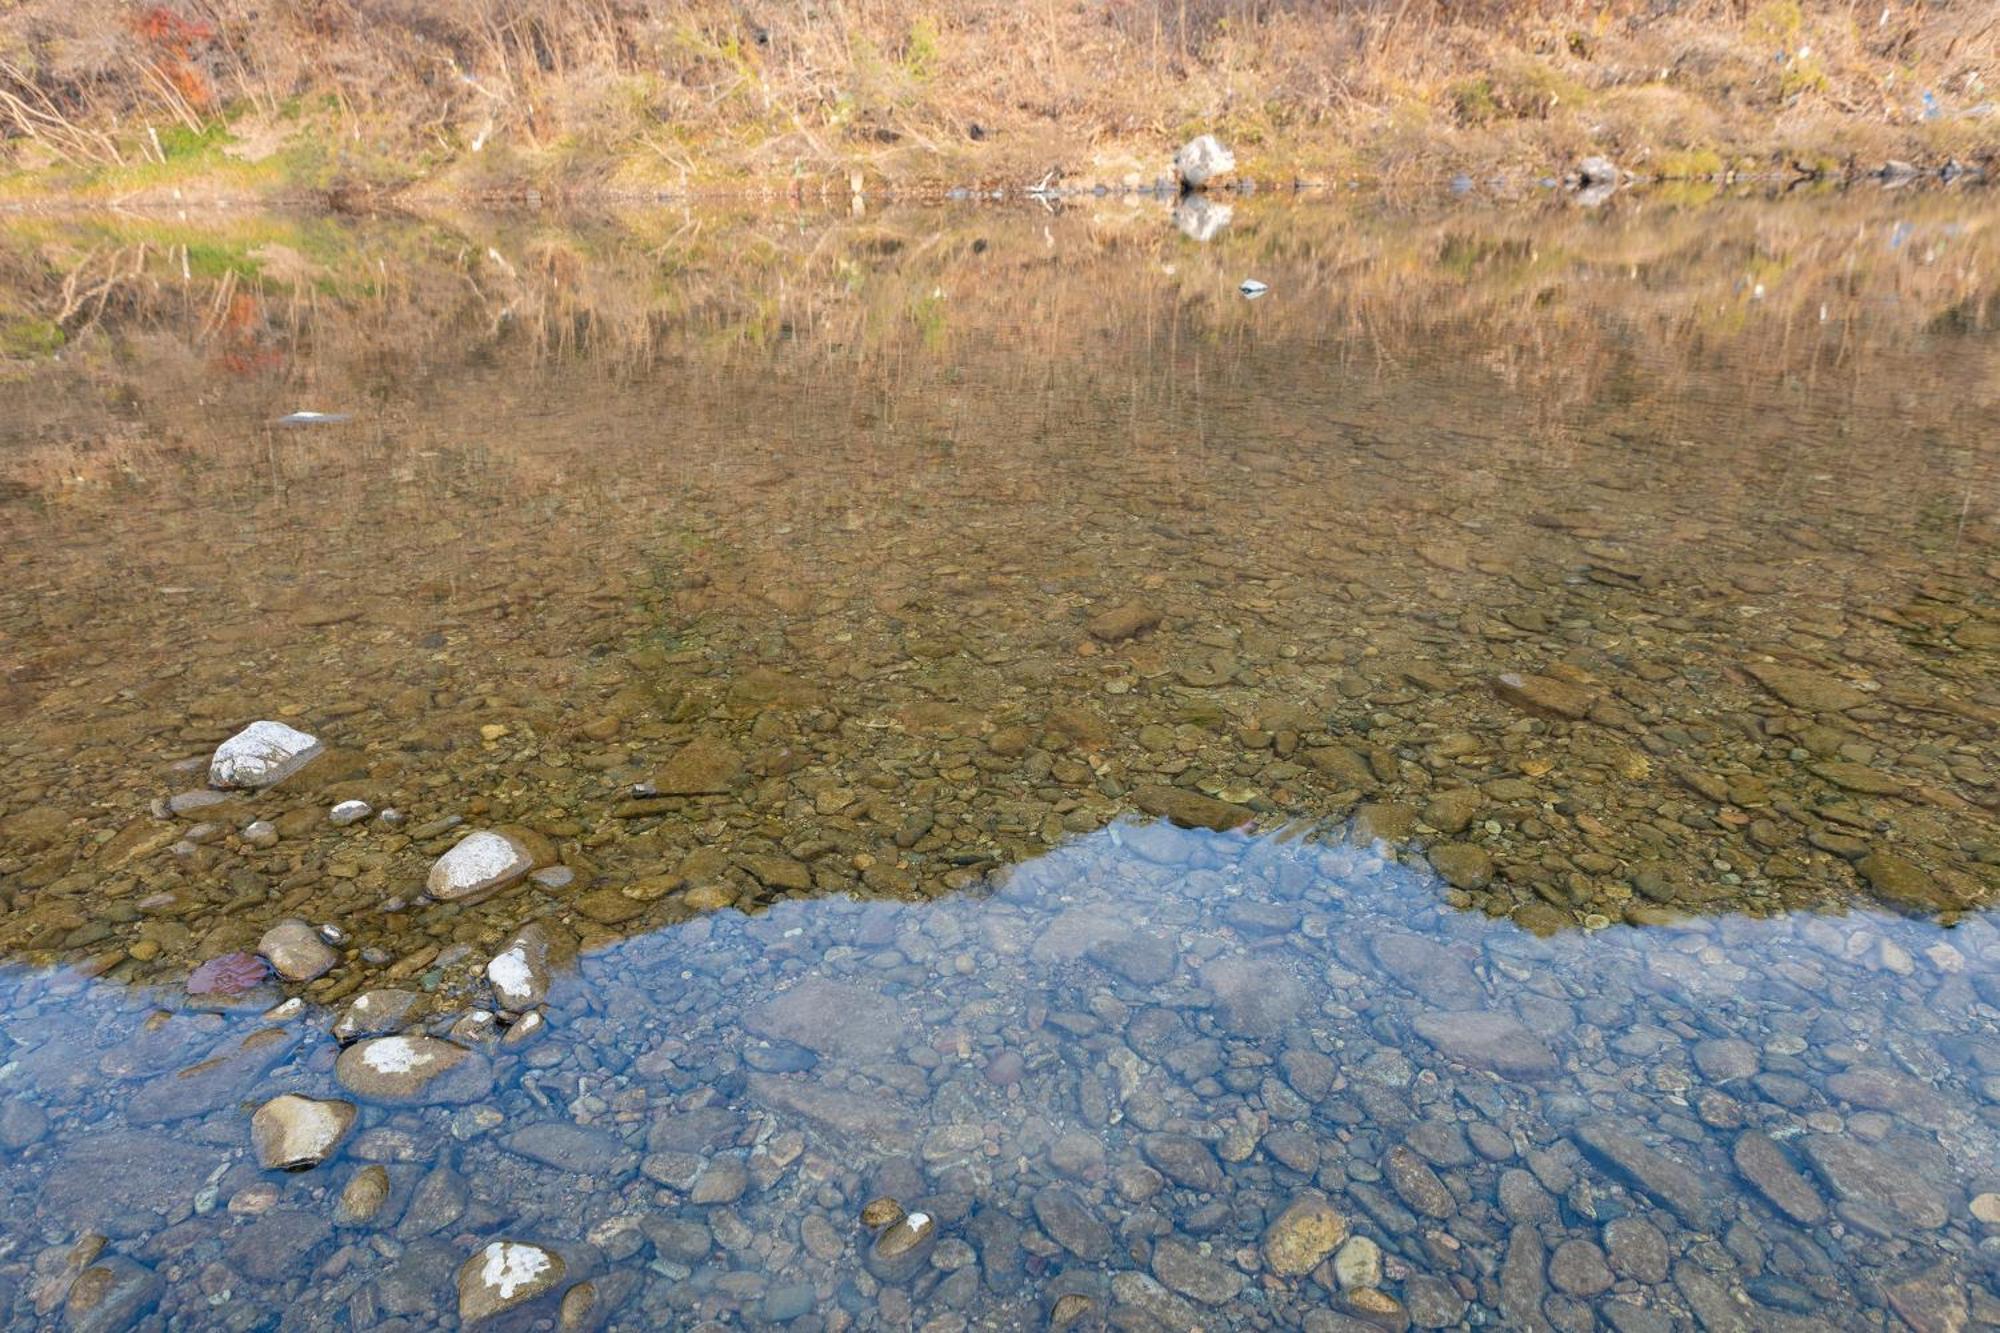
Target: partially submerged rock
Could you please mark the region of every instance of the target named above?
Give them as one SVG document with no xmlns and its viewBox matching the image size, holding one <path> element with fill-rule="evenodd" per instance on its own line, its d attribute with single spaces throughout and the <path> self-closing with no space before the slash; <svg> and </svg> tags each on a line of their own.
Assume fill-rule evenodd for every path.
<svg viewBox="0 0 2000 1333">
<path fill-rule="evenodd" d="M 565 1277 L 566 1265 L 560 1254 L 542 1246 L 523 1241 L 495 1240 L 476 1252 L 460 1267 L 457 1277 L 459 1318 L 468 1326 L 532 1302 L 557 1287 Z"/>
<path fill-rule="evenodd" d="M 295 982 L 311 981 L 323 975 L 338 962 L 339 956 L 306 921 L 289 918 L 278 923 L 265 932 L 260 940 L 257 951 L 282 978 Z"/>
<path fill-rule="evenodd" d="M 469 1102 L 484 1096 L 491 1086 L 491 1069 L 485 1057 L 441 1039 L 422 1035 L 397 1035 L 361 1041 L 342 1052 L 335 1065 L 336 1081 L 355 1095 L 379 1102 L 408 1105 Z"/>
<path fill-rule="evenodd" d="M 574 952 L 574 940 L 540 922 L 530 922 L 515 933 L 488 963 L 486 973 L 499 1005 L 504 1009 L 519 1012 L 534 1008 L 547 998 L 552 981 L 554 968 Z"/>
<path fill-rule="evenodd" d="M 464 837 L 432 865 L 425 887 L 429 896 L 440 901 L 463 901 L 481 897 L 511 886 L 526 877 L 534 867 L 534 858 L 528 849 L 506 834 L 487 830 L 475 830 Z"/>
<path fill-rule="evenodd" d="M 279 722 L 259 719 L 223 742 L 215 751 L 209 767 L 209 784 L 221 789 L 257 789 L 271 786 L 295 774 L 325 751 L 319 739 Z"/>
<path fill-rule="evenodd" d="M 321 1100 L 293 1094 L 283 1094 L 265 1103 L 251 1116 L 252 1141 L 262 1167 L 273 1170 L 294 1170 L 315 1167 L 331 1155 L 352 1126 L 358 1110 L 353 1103 L 339 1100 Z"/>
</svg>

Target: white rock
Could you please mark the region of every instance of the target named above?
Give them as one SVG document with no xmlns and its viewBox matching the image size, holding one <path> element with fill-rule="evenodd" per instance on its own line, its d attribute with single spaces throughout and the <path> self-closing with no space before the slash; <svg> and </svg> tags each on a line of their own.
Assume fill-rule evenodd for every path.
<svg viewBox="0 0 2000 1333">
<path fill-rule="evenodd" d="M 1234 170 L 1236 163 L 1231 151 L 1214 136 L 1205 134 L 1188 142 L 1175 154 L 1174 167 L 1177 177 L 1185 188 L 1192 190 L 1203 189 L 1213 180 Z"/>
<path fill-rule="evenodd" d="M 313 1167 L 328 1158 L 354 1123 L 356 1112 L 355 1104 L 345 1101 L 321 1100 L 286 1093 L 267 1102 L 253 1114 L 251 1122 L 252 1139 L 261 1165 L 266 1169 L 289 1170 Z"/>
<path fill-rule="evenodd" d="M 408 1105 L 471 1102 L 484 1097 L 491 1089 L 491 1069 L 485 1058 L 449 1042 L 420 1034 L 372 1038 L 347 1047 L 335 1062 L 335 1077 L 342 1087 L 362 1097 L 387 1103 Z"/>
<path fill-rule="evenodd" d="M 503 834 L 479 829 L 467 835 L 433 864 L 427 882 L 427 891 L 432 898 L 442 901 L 462 900 L 496 891 L 518 882 L 533 870 L 533 861 L 528 851 Z"/>
<path fill-rule="evenodd" d="M 487 965 L 487 975 L 500 1008 L 520 1013 L 538 1006 L 547 998 L 552 981 L 554 964 L 574 953 L 574 939 L 558 927 L 553 933 L 540 922 L 530 922 L 516 932 Z"/>
<path fill-rule="evenodd" d="M 279 840 L 279 836 L 273 823 L 266 820 L 256 820 L 246 825 L 241 831 L 241 836 L 245 842 L 254 847 L 267 848 L 276 844 Z"/>
<path fill-rule="evenodd" d="M 344 827 L 368 818 L 373 811 L 368 802 L 357 799 L 338 802 L 329 813 L 329 821 L 336 826 Z"/>
<path fill-rule="evenodd" d="M 277 721 L 258 720 L 219 745 L 209 765 L 209 785 L 225 789 L 254 789 L 272 785 L 296 773 L 324 750 L 317 738 Z"/>
<path fill-rule="evenodd" d="M 1268 292 L 1268 285 L 1257 279 L 1252 278 L 1243 280 L 1238 289 L 1245 298 L 1254 299 L 1262 296 Z"/>
</svg>

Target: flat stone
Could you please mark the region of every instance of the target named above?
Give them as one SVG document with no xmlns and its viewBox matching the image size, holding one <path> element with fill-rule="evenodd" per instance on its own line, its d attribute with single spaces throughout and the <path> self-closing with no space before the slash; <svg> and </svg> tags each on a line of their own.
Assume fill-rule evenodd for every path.
<svg viewBox="0 0 2000 1333">
<path fill-rule="evenodd" d="M 311 981 L 325 974 L 339 961 L 339 956 L 306 921 L 288 918 L 272 926 L 260 939 L 257 952 L 267 960 L 278 975 L 291 982 Z"/>
<path fill-rule="evenodd" d="M 1306 1194 L 1294 1199 L 1266 1229 L 1262 1242 L 1265 1261 L 1272 1271 L 1282 1276 L 1297 1277 L 1310 1272 L 1336 1250 L 1348 1236 L 1348 1222 L 1322 1195 Z M 1377 1251 L 1376 1274 L 1379 1282 L 1380 1259 Z M 1360 1284 L 1342 1282 L 1344 1286 Z"/>
<path fill-rule="evenodd" d="M 461 1322 L 470 1325 L 527 1304 L 556 1288 L 562 1281 L 567 1267 L 559 1254 L 536 1244 L 505 1239 L 492 1241 L 467 1259 L 457 1273 L 458 1311 Z"/>
<path fill-rule="evenodd" d="M 1158 625 L 1162 619 L 1161 613 L 1156 609 L 1137 603 L 1127 603 L 1098 614 L 1087 623 L 1087 631 L 1094 637 L 1105 642 L 1119 642 L 1133 637 Z"/>
<path fill-rule="evenodd" d="M 120 1254 L 98 1260 L 78 1275 L 67 1294 L 64 1305 L 64 1327 L 67 1333 L 120 1333 L 137 1325 L 141 1317 L 156 1304 L 165 1287 L 157 1273 Z"/>
<path fill-rule="evenodd" d="M 1423 822 L 1441 832 L 1455 834 L 1463 831 L 1481 811 L 1493 804 L 1492 799 L 1478 787 L 1461 787 L 1442 792 L 1433 797 L 1423 810 L 1421 816 Z"/>
<path fill-rule="evenodd" d="M 1493 684 L 1494 692 L 1503 700 L 1526 711 L 1540 715 L 1574 720 L 1584 718 L 1601 695 L 1601 691 L 1554 677 L 1510 672 L 1494 677 Z"/>
<path fill-rule="evenodd" d="M 1698 1041 L 1691 1052 L 1694 1063 L 1704 1078 L 1713 1083 L 1726 1083 L 1752 1077 L 1759 1071 L 1761 1062 L 1756 1047 L 1746 1041 L 1736 1038 L 1717 1038 Z"/>
<path fill-rule="evenodd" d="M 1906 790 L 1906 784 L 1899 779 L 1862 764 L 1844 761 L 1829 761 L 1809 766 L 1812 772 L 1836 786 L 1848 791 L 1876 795 L 1902 795 Z"/>
<path fill-rule="evenodd" d="M 653 776 L 652 787 L 662 795 L 683 796 L 724 794 L 730 791 L 743 776 L 744 762 L 742 755 L 733 747 L 719 738 L 705 736 L 695 738 L 674 754 Z"/>
<path fill-rule="evenodd" d="M 1788 705 L 1809 712 L 1842 712 L 1871 702 L 1871 696 L 1822 673 L 1808 669 L 1761 663 L 1748 665 L 1745 670 L 1764 687 Z"/>
<path fill-rule="evenodd" d="M 58 1162 L 45 1176 L 39 1209 L 69 1231 L 98 1230 L 114 1238 L 134 1237 L 158 1228 L 166 1218 L 188 1208 L 213 1169 L 224 1160 L 218 1149 L 197 1147 L 169 1134 L 132 1130 L 117 1130 L 71 1139 Z"/>
<path fill-rule="evenodd" d="M 223 789 L 257 789 L 274 785 L 295 774 L 324 752 L 319 739 L 277 721 L 257 720 L 222 743 L 213 754 L 209 769 L 209 785 Z"/>
<path fill-rule="evenodd" d="M 1132 795 L 1133 802 L 1146 814 L 1166 819 L 1183 828 L 1203 828 L 1219 832 L 1234 830 L 1250 823 L 1255 817 L 1254 812 L 1242 806 L 1229 803 L 1182 788 L 1163 785 L 1150 785 L 1137 788 Z"/>
<path fill-rule="evenodd" d="M 373 1037 L 345 1048 L 336 1061 L 335 1076 L 340 1085 L 360 1098 L 395 1105 L 412 1105 L 472 1102 L 484 1097 L 492 1086 L 491 1068 L 485 1057 L 458 1045 L 424 1034 Z"/>
<path fill-rule="evenodd" d="M 1180 950 L 1176 938 L 1167 932 L 1147 930 L 1128 930 L 1094 941 L 1085 950 L 1089 958 L 1137 985 L 1158 985 L 1170 980 L 1177 968 Z"/>
<path fill-rule="evenodd" d="M 1279 964 L 1265 959 L 1224 958 L 1212 961 L 1201 968 L 1201 981 L 1215 995 L 1225 1025 L 1233 1034 L 1245 1037 L 1271 1037 L 1296 1021 L 1305 1009 L 1309 998 L 1306 988 Z"/>
<path fill-rule="evenodd" d="M 1649 1221 L 1639 1216 L 1626 1216 L 1614 1219 L 1605 1225 L 1603 1234 L 1610 1267 L 1614 1273 L 1645 1283 L 1664 1282 L 1668 1275 L 1671 1252 L 1663 1233 Z"/>
<path fill-rule="evenodd" d="M 1434 869 L 1454 888 L 1472 890 L 1482 888 L 1491 882 L 1494 871 L 1493 857 L 1484 849 L 1472 843 L 1455 842 L 1436 845 L 1429 849 L 1428 857 Z"/>
<path fill-rule="evenodd" d="M 1369 948 L 1377 962 L 1398 982 L 1433 1004 L 1453 1010 L 1476 1010 L 1484 1005 L 1487 994 L 1467 963 L 1458 954 L 1430 939 L 1404 931 L 1384 931 L 1370 939 Z"/>
<path fill-rule="evenodd" d="M 368 1037 L 395 1034 L 415 1021 L 425 1003 L 425 997 L 417 992 L 392 988 L 366 991 L 354 998 L 333 1025 L 332 1032 L 337 1041 L 344 1043 Z"/>
<path fill-rule="evenodd" d="M 298 1032 L 271 1026 L 253 1032 L 221 1053 L 169 1075 L 150 1079 L 130 1095 L 125 1102 L 126 1119 L 136 1123 L 177 1121 L 236 1106 L 250 1095 L 265 1073 L 291 1055 L 301 1042 Z"/>
<path fill-rule="evenodd" d="M 1861 858 L 1854 867 L 1876 895 L 1891 905 L 1918 912 L 1949 910 L 1963 905 L 1950 893 L 1941 887 L 1923 867 L 1897 853 L 1877 849 Z"/>
<path fill-rule="evenodd" d="M 380 1164 L 370 1164 L 362 1168 L 351 1177 L 338 1198 L 334 1214 L 335 1224 L 342 1226 L 363 1226 L 373 1221 L 389 1198 L 392 1183 L 385 1167 Z"/>
<path fill-rule="evenodd" d="M 1610 1289 L 1614 1282 L 1614 1277 L 1599 1246 L 1587 1240 L 1571 1239 L 1559 1245 L 1550 1258 L 1548 1268 L 1549 1282 L 1559 1291 L 1582 1300 L 1588 1300 Z"/>
<path fill-rule="evenodd" d="M 1243 1287 L 1243 1275 L 1232 1267 L 1201 1252 L 1196 1246 L 1176 1239 L 1161 1239 L 1153 1248 L 1152 1273 L 1168 1289 L 1207 1305 L 1222 1305 L 1234 1299 Z"/>
<path fill-rule="evenodd" d="M 353 1103 L 340 1100 L 323 1100 L 287 1093 L 265 1102 L 251 1117 L 252 1144 L 264 1169 L 295 1170 L 315 1167 L 332 1154 L 353 1125 L 358 1110 Z"/>
<path fill-rule="evenodd" d="M 1805 1176 L 1796 1169 L 1781 1147 L 1766 1135 L 1756 1130 L 1747 1130 L 1737 1138 L 1731 1153 L 1737 1170 L 1778 1210 L 1801 1225 L 1814 1226 L 1825 1220 L 1827 1209 L 1818 1191 Z"/>
<path fill-rule="evenodd" d="M 425 888 L 431 898 L 441 901 L 465 901 L 477 899 L 518 883 L 534 869 L 535 861 L 529 850 L 505 834 L 488 830 L 476 830 L 467 834 L 432 865 Z"/>
<path fill-rule="evenodd" d="M 1609 1120 L 1591 1120 L 1577 1125 L 1575 1139 L 1586 1155 L 1626 1183 L 1641 1191 L 1697 1229 L 1712 1229 L 1715 1207 L 1700 1178 L 1691 1170 L 1656 1151 Z"/>
<path fill-rule="evenodd" d="M 806 977 L 786 991 L 746 1011 L 742 1025 L 756 1035 L 801 1046 L 821 1056 L 858 1059 L 883 1058 L 899 1050 L 911 1039 L 915 1027 L 904 1008 L 894 999 L 852 983 L 834 981 L 817 975 Z"/>
<path fill-rule="evenodd" d="M 1804 1137 L 1801 1149 L 1815 1173 L 1839 1200 L 1858 1205 L 1925 1231 L 1945 1226 L 1950 1213 L 1944 1196 L 1899 1160 L 1845 1134 L 1810 1134 Z"/>
<path fill-rule="evenodd" d="M 1457 1211 L 1457 1199 L 1429 1165 L 1407 1148 L 1400 1145 L 1391 1149 L 1384 1161 L 1384 1172 L 1397 1194 L 1410 1208 L 1424 1216 L 1441 1219 L 1449 1217 Z"/>
<path fill-rule="evenodd" d="M 1184 1187 L 1205 1193 L 1217 1193 L 1224 1187 L 1224 1177 L 1214 1154 L 1207 1144 L 1189 1134 L 1148 1134 L 1140 1140 L 1140 1149 L 1150 1163 L 1170 1180 Z"/>
<path fill-rule="evenodd" d="M 833 1087 L 820 1081 L 754 1073 L 746 1082 L 751 1096 L 769 1108 L 813 1121 L 824 1129 L 866 1145 L 889 1146 L 907 1142 L 915 1126 L 909 1108 L 884 1092 L 868 1093 Z"/>
<path fill-rule="evenodd" d="M 1445 1056 L 1472 1067 L 1486 1069 L 1510 1078 L 1538 1078 L 1554 1074 L 1558 1067 L 1553 1051 L 1514 1017 L 1496 1010 L 1428 1010 L 1411 1020 L 1416 1033 Z"/>
<path fill-rule="evenodd" d="M 641 1155 L 616 1135 L 603 1129 L 556 1121 L 529 1124 L 504 1136 L 500 1142 L 511 1152 L 558 1170 L 595 1177 L 605 1182 L 615 1182 L 636 1173 Z"/>
<path fill-rule="evenodd" d="M 1033 1197 L 1033 1206 L 1038 1224 L 1056 1242 L 1087 1263 L 1101 1262 L 1110 1254 L 1112 1239 L 1108 1226 L 1076 1193 L 1065 1186 L 1052 1184 L 1043 1187 Z"/>
</svg>

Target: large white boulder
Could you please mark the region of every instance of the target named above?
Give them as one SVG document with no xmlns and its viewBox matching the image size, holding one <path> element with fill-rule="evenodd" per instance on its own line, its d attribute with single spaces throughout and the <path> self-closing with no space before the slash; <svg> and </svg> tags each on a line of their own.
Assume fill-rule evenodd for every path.
<svg viewBox="0 0 2000 1333">
<path fill-rule="evenodd" d="M 1180 148 L 1173 159 L 1176 175 L 1184 189 L 1197 191 L 1205 188 L 1213 181 L 1235 170 L 1236 163 L 1232 152 L 1212 134 L 1205 134 L 1191 140 Z"/>
<path fill-rule="evenodd" d="M 271 786 L 294 774 L 324 751 L 321 742 L 315 737 L 279 722 L 259 719 L 223 742 L 215 751 L 209 768 L 209 784 L 221 789 L 255 789 Z"/>
</svg>

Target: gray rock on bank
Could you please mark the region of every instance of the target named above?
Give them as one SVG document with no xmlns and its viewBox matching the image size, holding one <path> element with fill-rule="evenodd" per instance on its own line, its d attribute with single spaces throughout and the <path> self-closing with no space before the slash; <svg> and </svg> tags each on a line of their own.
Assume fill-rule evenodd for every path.
<svg viewBox="0 0 2000 1333">
<path fill-rule="evenodd" d="M 1199 191 L 1235 170 L 1236 162 L 1232 152 L 1212 134 L 1204 134 L 1189 141 L 1176 152 L 1173 163 L 1176 177 L 1185 191 Z"/>
</svg>

